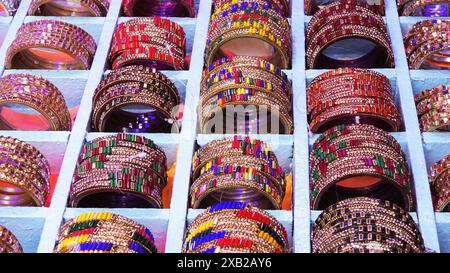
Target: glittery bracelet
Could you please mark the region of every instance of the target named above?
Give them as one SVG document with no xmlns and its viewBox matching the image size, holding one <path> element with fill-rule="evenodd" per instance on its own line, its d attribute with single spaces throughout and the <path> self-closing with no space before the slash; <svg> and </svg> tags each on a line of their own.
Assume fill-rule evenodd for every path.
<svg viewBox="0 0 450 273">
<path fill-rule="evenodd" d="M 313 15 L 317 12 L 321 10 L 327 5 L 333 2 L 338 2 L 336 1 L 325 1 L 325 4 L 322 4 L 321 0 L 305 0 L 304 6 L 305 14 L 308 15 Z M 363 0 L 345 0 L 346 2 L 351 3 L 357 3 L 361 5 L 367 4 L 365 6 L 371 10 L 378 13 L 383 16 L 385 15 L 385 7 L 384 0 L 379 0 L 378 3 L 374 4 L 373 5 L 373 1 Z M 344 1 L 338 0 L 342 3 Z"/>
<path fill-rule="evenodd" d="M 0 3 L 0 16 L 14 16 L 16 12 L 20 2 L 19 0 L 1 0 Z"/>
<path fill-rule="evenodd" d="M 5 227 L 1 225 L 0 226 L 0 253 L 22 253 L 23 251 L 22 247 L 20 243 L 13 233 Z"/>
<path fill-rule="evenodd" d="M 437 17 L 445 17 L 449 16 L 448 5 L 450 1 L 442 0 L 397 0 L 398 9 L 401 16 L 414 16 Z"/>
<path fill-rule="evenodd" d="M 28 15 L 33 16 L 95 16 L 97 17 L 106 16 L 110 4 L 108 0 L 80 0 L 72 1 L 36 0 L 32 0 L 31 4 L 28 11 Z"/>
<path fill-rule="evenodd" d="M 193 17 L 195 14 L 194 5 L 194 1 L 190 0 L 147 0 L 143 1 L 139 0 L 124 0 L 122 4 L 125 15 L 131 17 L 150 17 L 154 16 L 175 17 Z"/>
</svg>

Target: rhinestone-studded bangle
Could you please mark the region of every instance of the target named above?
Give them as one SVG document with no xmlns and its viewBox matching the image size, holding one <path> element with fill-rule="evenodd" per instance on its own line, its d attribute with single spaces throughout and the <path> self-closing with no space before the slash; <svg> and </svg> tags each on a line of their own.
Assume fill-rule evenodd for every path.
<svg viewBox="0 0 450 273">
<path fill-rule="evenodd" d="M 14 234 L 4 226 L 0 225 L 0 253 L 22 253 L 23 251 L 22 247 L 20 243 Z"/>
</svg>

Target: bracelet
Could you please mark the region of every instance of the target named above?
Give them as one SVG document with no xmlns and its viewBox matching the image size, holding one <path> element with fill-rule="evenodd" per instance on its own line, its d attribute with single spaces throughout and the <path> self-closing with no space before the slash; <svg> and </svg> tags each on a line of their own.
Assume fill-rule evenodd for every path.
<svg viewBox="0 0 450 273">
<path fill-rule="evenodd" d="M 196 217 L 187 229 L 183 246 L 183 253 L 284 253 L 289 251 L 289 245 L 286 230 L 275 218 L 265 211 L 246 203 L 238 202 L 223 202 L 207 208 L 203 213 Z"/>
<path fill-rule="evenodd" d="M 305 0 L 304 6 L 305 14 L 308 15 L 313 15 L 320 10 L 321 10 L 331 3 L 336 2 L 338 1 L 327 1 L 323 2 L 323 0 Z M 360 5 L 364 5 L 369 9 L 383 16 L 385 15 L 385 7 L 384 0 L 379 0 L 376 4 L 372 1 L 364 0 L 345 0 L 348 2 L 352 1 L 359 4 Z"/>
<path fill-rule="evenodd" d="M 50 188 L 49 178 L 50 174 L 49 164 L 44 156 L 33 146 L 17 139 L 10 137 L 0 136 L 0 206 L 43 206 L 48 196 Z"/>
<path fill-rule="evenodd" d="M 89 16 L 102 17 L 106 16 L 110 4 L 108 0 L 78 0 L 74 1 L 64 0 L 65 1 L 57 0 L 32 0 L 31 4 L 28 11 L 28 15 L 33 16 Z"/>
<path fill-rule="evenodd" d="M 274 7 L 274 9 L 278 10 L 284 17 L 288 17 L 289 15 L 289 11 L 290 7 L 289 2 L 288 0 L 257 0 L 254 2 L 258 2 L 262 4 L 269 4 Z M 232 5 L 244 2 L 245 0 L 217 0 L 213 1 L 213 12 L 214 12 L 218 9 L 219 9 L 226 4 Z"/>
<path fill-rule="evenodd" d="M 318 217 L 313 227 L 312 240 L 312 253 L 355 253 L 420 253 L 425 252 L 425 248 L 422 236 L 416 224 L 410 215 L 404 209 L 392 202 L 376 199 L 364 197 L 356 197 L 343 200 L 328 207 Z"/>
<path fill-rule="evenodd" d="M 20 243 L 13 233 L 5 227 L 1 225 L 0 226 L 0 253 L 23 253 L 23 251 L 22 247 Z"/>
<path fill-rule="evenodd" d="M 194 0 L 144 0 L 146 1 L 138 0 L 124 0 L 122 4 L 123 10 L 125 15 L 129 17 L 151 17 L 155 16 L 168 17 L 194 17 L 195 13 L 194 4 Z"/>
<path fill-rule="evenodd" d="M 450 97 L 448 89 L 448 85 L 442 85 L 434 88 L 425 90 L 422 92 L 415 95 L 415 99 L 420 125 L 423 132 L 440 131 L 450 131 Z"/>
<path fill-rule="evenodd" d="M 37 69 L 80 70 L 78 69 L 86 70 L 90 68 L 96 48 L 95 42 L 91 35 L 79 27 L 65 22 L 54 20 L 40 20 L 27 23 L 22 25 L 7 52 L 6 65 L 6 69 Z"/>
<path fill-rule="evenodd" d="M 191 178 L 192 182 L 190 189 L 191 206 L 194 208 L 203 208 L 224 201 L 232 201 L 238 200 L 248 202 L 259 208 L 268 209 L 280 209 L 285 193 L 286 185 L 284 172 L 281 166 L 279 166 L 276 156 L 271 150 L 269 146 L 262 141 L 248 137 L 234 136 L 234 138 L 227 138 L 210 142 L 195 152 L 192 162 Z"/>
<path fill-rule="evenodd" d="M 429 179 L 434 199 L 434 206 L 436 211 L 441 212 L 446 212 L 450 211 L 450 155 L 447 155 L 442 159 L 437 162 L 431 166 L 430 170 Z"/>
<path fill-rule="evenodd" d="M 149 207 L 161 208 L 162 204 L 162 190 L 167 184 L 167 173 L 166 157 L 163 151 L 150 140 L 144 137 L 122 133 L 115 135 L 98 138 L 84 144 L 78 161 L 69 196 L 69 204 L 73 207 Z"/>
<path fill-rule="evenodd" d="M 0 16 L 14 16 L 16 12 L 20 2 L 19 0 L 1 0 L 0 3 Z"/>
<path fill-rule="evenodd" d="M 64 223 L 61 227 L 58 234 L 54 252 L 61 253 L 157 253 L 154 236 L 148 228 L 128 218 L 108 212 L 93 212 L 89 213 L 84 213 Z"/>
<path fill-rule="evenodd" d="M 367 8 L 367 5 L 362 5 L 353 0 L 348 1 L 342 1 L 330 4 L 317 12 L 309 22 L 306 33 L 307 41 L 307 48 L 306 52 L 307 60 L 307 64 L 310 69 L 318 68 L 359 67 L 393 67 L 394 63 L 394 59 L 389 37 L 385 25 L 381 16 Z M 352 39 L 365 40 L 368 47 L 364 55 L 356 50 L 350 54 L 348 53 L 349 49 L 344 53 L 332 52 L 335 44 L 337 48 L 344 47 L 340 44 Z"/>
<path fill-rule="evenodd" d="M 436 17 L 445 17 L 449 16 L 448 5 L 450 1 L 446 0 L 397 0 L 398 9 L 400 16 L 413 16 Z"/>
<path fill-rule="evenodd" d="M 0 117 L 0 129 L 5 130 L 10 130 L 14 129 L 21 130 L 41 130 L 64 131 L 70 131 L 71 127 L 71 118 L 63 96 L 57 87 L 47 80 L 39 76 L 27 74 L 11 74 L 0 78 L 0 105 L 3 113 Z M 22 113 L 14 111 L 16 105 L 20 105 L 39 112 L 39 120 L 29 118 L 25 123 L 14 122 L 9 115 L 23 115 Z M 12 103 L 14 107 L 9 108 Z M 11 112 L 6 112 L 8 108 Z"/>
</svg>

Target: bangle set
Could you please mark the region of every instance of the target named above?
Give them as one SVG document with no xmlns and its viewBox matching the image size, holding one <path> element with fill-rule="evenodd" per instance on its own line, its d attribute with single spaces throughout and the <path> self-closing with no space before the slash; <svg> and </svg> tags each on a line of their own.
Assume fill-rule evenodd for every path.
<svg viewBox="0 0 450 273">
<path fill-rule="evenodd" d="M 321 133 L 339 124 L 350 124 L 357 123 L 370 124 L 387 131 L 397 131 L 401 128 L 402 122 L 401 116 L 396 107 L 390 82 L 388 78 L 382 74 L 371 70 L 350 68 L 338 68 L 324 73 L 314 78 L 307 88 L 307 95 L 308 105 L 307 109 L 310 128 L 313 133 Z"/>
<path fill-rule="evenodd" d="M 109 212 L 93 212 L 89 213 L 84 213 L 64 223 L 61 227 L 58 234 L 54 252 L 59 253 L 157 253 L 154 236 L 148 228 L 128 218 Z"/>
<path fill-rule="evenodd" d="M 24 124 L 15 125 L 8 121 L 8 115 L 5 116 L 0 114 L 0 130 L 9 130 L 13 129 L 26 130 L 25 128 L 20 127 L 21 125 L 32 126 L 30 130 L 35 130 L 70 131 L 71 127 L 71 118 L 63 96 L 57 87 L 47 80 L 39 76 L 27 74 L 11 74 L 0 78 L 0 109 L 5 110 L 3 108 L 13 104 L 15 106 L 19 105 L 37 111 L 40 115 L 39 120 L 33 123 L 29 121 Z M 13 110 L 15 107 L 11 107 Z"/>
<path fill-rule="evenodd" d="M 305 14 L 308 15 L 313 15 L 320 10 L 324 8 L 331 3 L 338 2 L 341 0 L 305 0 L 304 4 Z M 373 11 L 383 16 L 385 15 L 385 7 L 384 0 L 373 1 L 367 0 L 345 0 L 348 1 L 353 1 L 354 3 L 363 4 Z"/>
<path fill-rule="evenodd" d="M 445 17 L 449 16 L 449 8 L 450 0 L 397 0 L 398 9 L 401 16 L 413 16 L 436 17 Z"/>
<path fill-rule="evenodd" d="M 69 196 L 69 204 L 73 207 L 95 207 L 144 208 L 151 207 L 158 208 L 162 207 L 162 189 L 167 185 L 167 169 L 166 156 L 163 150 L 156 145 L 150 140 L 144 137 L 130 134 L 122 133 L 98 138 L 84 144 L 78 161 Z"/>
<path fill-rule="evenodd" d="M 112 69 L 117 69 L 125 66 L 134 65 L 143 65 L 162 70 L 182 70 L 186 68 L 185 60 L 186 48 L 185 32 L 181 26 L 167 19 L 156 17 L 151 18 L 138 18 L 129 20 L 118 25 L 113 35 L 111 50 L 109 56 L 109 63 Z"/>
<path fill-rule="evenodd" d="M 289 134 L 293 131 L 292 110 L 291 106 L 292 90 L 291 83 L 286 74 L 279 68 L 261 58 L 246 56 L 222 57 L 204 69 L 200 95 L 200 127 L 202 132 L 212 131 L 218 134 L 221 130 L 232 131 L 231 133 L 278 133 Z M 219 128 L 215 123 L 219 113 L 227 122 L 222 122 L 223 128 Z M 231 118 L 233 126 L 228 125 Z"/>
<path fill-rule="evenodd" d="M 390 39 L 383 18 L 366 6 L 352 0 L 346 0 L 330 4 L 320 10 L 311 18 L 306 31 L 306 60 L 308 68 L 313 69 L 346 67 L 377 68 L 394 67 L 394 62 L 393 52 L 390 43 Z M 340 49 L 345 47 L 345 51 Z"/>
<path fill-rule="evenodd" d="M 142 133 L 153 133 L 157 132 L 168 133 L 179 130 L 177 118 L 173 112 L 180 103 L 179 93 L 175 85 L 163 74 L 151 68 L 142 66 L 133 65 L 110 71 L 100 83 L 95 91 L 93 98 L 92 125 L 93 131 L 100 132 L 119 132 Z"/>
<path fill-rule="evenodd" d="M 419 119 L 420 126 L 423 132 L 440 131 L 450 131 L 450 102 L 449 85 L 443 85 L 430 89 L 428 89 L 422 92 L 415 95 L 415 100 L 417 108 L 417 112 Z"/>
<path fill-rule="evenodd" d="M 23 251 L 22 247 L 20 243 L 13 233 L 5 227 L 1 225 L 0 226 L 0 253 L 23 253 Z"/>
<path fill-rule="evenodd" d="M 241 201 L 249 203 L 256 207 L 263 209 L 281 209 L 281 205 L 285 194 L 286 186 L 284 171 L 279 164 L 276 156 L 267 144 L 260 140 L 253 139 L 248 136 L 243 137 L 239 136 L 235 136 L 232 138 L 226 138 L 210 142 L 196 151 L 193 156 L 191 173 L 192 183 L 190 190 L 191 208 L 204 208 L 218 203 L 224 201 Z"/>
<path fill-rule="evenodd" d="M 195 13 L 193 0 L 123 0 L 122 5 L 124 14 L 129 17 L 151 17 L 155 16 L 168 17 L 194 17 Z"/>
<path fill-rule="evenodd" d="M 28 13 L 29 16 L 70 16 L 93 17 L 103 17 L 107 14 L 110 4 L 109 0 L 33 0 L 29 8 Z"/>
<path fill-rule="evenodd" d="M 313 228 L 312 239 L 312 253 L 421 253 L 425 252 L 424 242 L 420 232 L 416 224 L 408 212 L 401 207 L 389 201 L 363 197 L 357 197 L 343 200 L 326 208 L 319 216 L 316 220 Z"/>
<path fill-rule="evenodd" d="M 430 184 L 432 191 L 434 199 L 435 210 L 439 212 L 450 212 L 450 155 L 447 155 L 442 159 L 437 162 L 431 166 L 429 176 Z"/>
<path fill-rule="evenodd" d="M 399 143 L 388 133 L 371 125 L 356 124 L 352 125 L 339 125 L 328 130 L 319 136 L 313 145 L 310 155 L 310 164 L 311 176 L 310 180 L 311 194 L 311 209 L 323 209 L 343 199 L 361 196 L 371 197 L 384 200 L 388 200 L 410 211 L 414 207 L 410 185 L 411 179 L 406 157 Z"/>
<path fill-rule="evenodd" d="M 278 66 L 283 69 L 289 68 L 291 64 L 292 45 L 291 30 L 288 20 L 282 14 L 278 6 L 272 5 L 273 1 L 265 0 L 258 0 L 244 1 L 233 0 L 229 1 L 220 1 L 221 7 L 216 2 L 209 27 L 207 35 L 205 58 L 205 63 L 207 67 L 215 61 L 224 57 L 243 56 L 253 56 L 262 58 Z"/>
<path fill-rule="evenodd" d="M 41 152 L 31 145 L 15 138 L 10 137 L 0 136 L 0 206 L 43 206 L 49 194 L 50 188 L 49 178 L 50 174 L 49 164 Z"/>
<path fill-rule="evenodd" d="M 23 24 L 19 29 L 15 38 L 7 52 L 6 65 L 6 69 L 28 69 L 87 70 L 90 68 L 96 49 L 96 45 L 95 41 L 91 35 L 78 26 L 60 21 L 47 19 L 30 22 Z"/>
<path fill-rule="evenodd" d="M 187 229 L 182 250 L 183 253 L 284 253 L 289 252 L 289 244 L 286 229 L 271 215 L 263 210 L 246 203 L 238 202 L 223 202 L 209 207 L 201 214 L 194 219 Z"/>
<path fill-rule="evenodd" d="M 20 0 L 0 0 L 0 16 L 14 16 L 20 3 Z"/>
</svg>

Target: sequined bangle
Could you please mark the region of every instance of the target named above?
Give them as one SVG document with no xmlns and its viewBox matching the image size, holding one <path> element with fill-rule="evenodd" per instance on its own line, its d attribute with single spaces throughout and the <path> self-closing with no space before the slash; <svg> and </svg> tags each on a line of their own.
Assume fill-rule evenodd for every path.
<svg viewBox="0 0 450 273">
<path fill-rule="evenodd" d="M 28 15 L 33 16 L 90 16 L 95 16 L 99 17 L 102 16 L 106 16 L 110 4 L 108 0 L 82 0 L 70 1 L 40 0 L 32 0 L 31 4 L 28 11 Z"/>
<path fill-rule="evenodd" d="M 420 231 L 412 218 L 404 209 L 389 201 L 385 201 L 371 198 L 360 197 L 343 200 L 325 209 L 317 219 L 313 227 L 312 240 L 312 253 L 337 252 L 368 253 L 380 252 L 385 253 L 421 253 L 425 251 L 424 243 Z M 331 216 L 339 216 L 343 219 L 334 221 L 324 221 Z"/>
<path fill-rule="evenodd" d="M 430 167 L 429 178 L 430 185 L 434 199 L 434 206 L 436 211 L 441 212 L 446 212 L 450 211 L 450 155 L 448 155 L 443 158 L 434 164 Z"/>
<path fill-rule="evenodd" d="M 362 5 L 364 5 L 369 9 L 383 16 L 385 15 L 385 7 L 384 0 L 380 0 L 374 4 L 374 1 L 362 0 L 339 0 L 340 2 L 355 3 Z M 304 6 L 305 14 L 308 15 L 313 15 L 317 12 L 321 10 L 329 4 L 338 1 L 333 1 L 313 0 L 305 0 Z"/>
<path fill-rule="evenodd" d="M 125 15 L 131 17 L 150 17 L 154 16 L 175 17 L 192 17 L 195 15 L 194 4 L 194 0 L 144 0 L 146 1 L 138 0 L 124 0 L 122 4 Z"/>
<path fill-rule="evenodd" d="M 4 226 L 0 225 L 0 253 L 22 253 L 23 251 L 22 247 L 20 243 L 14 234 Z"/>
<path fill-rule="evenodd" d="M 286 230 L 275 218 L 265 211 L 245 203 L 237 202 L 223 202 L 208 208 L 193 221 L 189 226 L 186 233 L 183 246 L 183 253 L 281 253 L 289 251 L 289 245 Z"/>
<path fill-rule="evenodd" d="M 20 0 L 1 0 L 0 3 L 0 16 L 14 16 L 16 12 L 20 2 Z"/>
<path fill-rule="evenodd" d="M 108 212 L 94 212 L 90 213 L 84 213 L 64 223 L 59 231 L 54 252 L 61 253 L 157 253 L 154 236 L 148 228 L 132 220 L 122 216 Z"/>
<path fill-rule="evenodd" d="M 129 134 L 117 134 L 117 135 L 99 138 L 85 144 L 80 155 L 73 180 L 69 197 L 69 204 L 74 207 L 162 207 L 161 193 L 167 182 L 167 171 L 166 158 L 164 152 L 150 140 L 143 137 Z"/>
<path fill-rule="evenodd" d="M 446 17 L 450 15 L 448 9 L 449 7 L 450 1 L 444 0 L 397 0 L 398 9 L 401 16 L 413 16 L 436 17 Z"/>
<path fill-rule="evenodd" d="M 289 1 L 290 0 L 256 0 L 253 2 L 258 2 L 264 5 L 264 4 L 269 5 L 267 4 L 273 5 L 274 9 L 279 10 L 281 14 L 285 17 L 288 17 L 290 12 Z M 214 2 L 213 0 L 213 5 L 214 9 L 213 12 L 215 12 L 215 10 L 219 9 L 227 3 L 231 5 L 237 4 L 246 1 L 244 0 L 216 0 Z"/>
<path fill-rule="evenodd" d="M 434 88 L 425 90 L 420 93 L 416 94 L 415 99 L 420 125 L 423 132 L 438 131 L 450 131 L 450 97 L 448 89 L 448 85 L 441 85 Z"/>
</svg>

